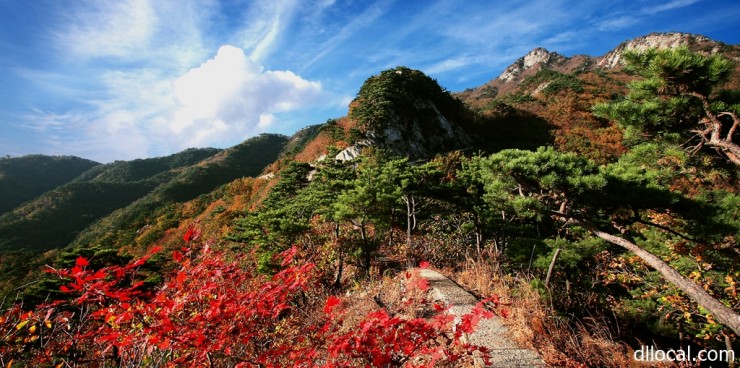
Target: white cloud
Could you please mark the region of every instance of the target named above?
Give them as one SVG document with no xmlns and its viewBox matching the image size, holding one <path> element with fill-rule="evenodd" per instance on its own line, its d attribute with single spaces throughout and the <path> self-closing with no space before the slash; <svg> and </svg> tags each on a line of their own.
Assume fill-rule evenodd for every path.
<svg viewBox="0 0 740 368">
<path fill-rule="evenodd" d="M 302 108 L 317 102 L 322 96 L 321 83 L 308 81 L 289 71 L 264 71 L 263 67 L 246 56 L 242 50 L 233 46 L 227 45 L 221 47 L 215 57 L 188 72 L 174 81 L 174 90 L 179 106 L 169 124 L 169 129 L 172 134 L 185 138 L 189 145 L 204 145 L 237 136 L 246 137 L 276 123 L 273 113 L 285 112 Z"/>
</svg>

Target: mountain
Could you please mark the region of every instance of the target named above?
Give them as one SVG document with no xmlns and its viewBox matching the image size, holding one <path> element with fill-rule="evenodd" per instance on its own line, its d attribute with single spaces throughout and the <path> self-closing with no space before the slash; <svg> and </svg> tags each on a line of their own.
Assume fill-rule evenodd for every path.
<svg viewBox="0 0 740 368">
<path fill-rule="evenodd" d="M 96 162 L 72 156 L 60 156 L 28 155 L 26 156 L 0 159 L 0 214 L 11 210 L 19 205 L 36 197 L 49 190 L 67 183 L 74 179 L 84 172 L 100 164 Z"/>
<path fill-rule="evenodd" d="M 30 156 L 0 160 L 0 209 L 7 212 L 0 217 L 0 250 L 57 248 L 73 243 L 77 248 L 100 242 L 112 247 L 123 241 L 133 241 L 137 230 L 150 225 L 150 215 L 173 203 L 183 203 L 240 177 L 257 175 L 269 165 L 267 171 L 277 173 L 283 160 L 315 161 L 334 147 L 345 157 L 355 157 L 363 147 L 375 146 L 412 159 L 427 159 L 437 154 L 463 149 L 491 152 L 506 148 L 535 148 L 542 145 L 554 145 L 560 149 L 585 155 L 599 162 L 612 160 L 624 152 L 621 135 L 613 123 L 592 117 L 589 110 L 594 101 L 607 99 L 625 90 L 625 82 L 633 78 L 620 70 L 621 55 L 628 49 L 686 46 L 707 52 L 722 52 L 735 59 L 740 55 L 738 46 L 726 45 L 701 36 L 679 33 L 656 33 L 626 41 L 601 57 L 581 55 L 568 57 L 537 47 L 510 65 L 496 78 L 481 86 L 453 94 L 420 71 L 402 67 L 387 70 L 368 78 L 349 107 L 349 116 L 305 128 L 290 138 L 274 135 L 256 137 L 225 151 L 210 149 L 188 150 L 168 157 L 118 162 L 106 165 L 72 157 Z"/>
</svg>

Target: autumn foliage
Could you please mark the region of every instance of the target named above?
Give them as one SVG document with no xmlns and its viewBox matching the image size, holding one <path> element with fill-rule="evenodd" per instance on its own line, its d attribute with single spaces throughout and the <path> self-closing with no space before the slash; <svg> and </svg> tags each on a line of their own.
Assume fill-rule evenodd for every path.
<svg viewBox="0 0 740 368">
<path fill-rule="evenodd" d="M 453 366 L 483 349 L 461 343 L 462 332 L 471 332 L 478 320 L 492 314 L 480 308 L 452 333 L 453 319 L 438 305 L 438 312 L 431 318 L 406 318 L 400 313 L 391 313 L 381 308 L 366 315 L 357 323 L 345 319 L 347 301 L 331 295 L 317 307 L 308 300 L 315 299 L 318 279 L 314 264 L 299 258 L 297 248 L 291 248 L 281 254 L 281 269 L 272 276 L 258 274 L 251 254 L 213 251 L 206 245 L 192 246 L 199 231 L 191 227 L 183 238 L 189 245 L 173 252 L 172 257 L 178 267 L 164 284 L 156 288 L 149 287 L 141 280 L 140 269 L 157 250 L 125 266 L 111 266 L 95 269 L 86 258 L 79 257 L 71 269 L 49 270 L 67 283 L 60 288 L 68 298 L 43 304 L 29 310 L 17 304 L 0 316 L 0 365 L 5 366 L 194 366 L 264 367 L 425 366 Z M 416 273 L 407 273 L 409 288 L 417 294 L 428 286 Z M 411 297 L 405 303 L 410 306 L 420 301 Z"/>
</svg>

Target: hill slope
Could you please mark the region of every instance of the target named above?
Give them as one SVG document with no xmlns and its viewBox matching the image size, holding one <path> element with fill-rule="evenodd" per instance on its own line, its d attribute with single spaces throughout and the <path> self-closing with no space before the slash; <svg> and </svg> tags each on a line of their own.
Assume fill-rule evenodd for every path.
<svg viewBox="0 0 740 368">
<path fill-rule="evenodd" d="M 288 141 L 287 137 L 281 135 L 265 134 L 248 140 L 238 145 L 223 151 L 194 165 L 184 167 L 176 172 L 169 172 L 169 179 L 131 203 L 102 218 L 94 224 L 83 231 L 72 243 L 72 247 L 84 247 L 94 245 L 101 245 L 105 247 L 132 246 L 141 242 L 140 246 L 149 246 L 148 241 L 144 239 L 137 242 L 135 238 L 141 229 L 155 225 L 156 213 L 171 215 L 170 206 L 176 203 L 182 203 L 211 192 L 220 186 L 239 178 L 259 175 L 265 167 L 276 160 Z M 162 235 L 168 226 L 177 226 L 178 218 L 172 218 L 168 221 L 158 224 L 159 229 L 149 229 L 148 240 L 153 240 Z"/>
<path fill-rule="evenodd" d="M 67 183 L 74 179 L 84 172 L 100 164 L 96 162 L 72 156 L 62 156 L 26 155 L 28 156 L 0 159 L 0 214 L 9 211 L 23 203 L 32 199 L 47 191 Z"/>
</svg>

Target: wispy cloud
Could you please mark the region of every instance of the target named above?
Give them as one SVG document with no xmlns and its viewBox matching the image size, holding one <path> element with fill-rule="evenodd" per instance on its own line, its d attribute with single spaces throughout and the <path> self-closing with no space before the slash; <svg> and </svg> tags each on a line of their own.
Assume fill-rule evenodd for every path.
<svg viewBox="0 0 740 368">
<path fill-rule="evenodd" d="M 353 20 L 336 32 L 334 36 L 330 38 L 319 46 L 317 51 L 313 53 L 313 57 L 307 61 L 303 63 L 302 68 L 304 70 L 321 60 L 329 53 L 349 40 L 354 35 L 361 30 L 374 22 L 385 12 L 392 0 L 384 0 L 379 3 L 371 5 L 360 14 L 352 19 Z"/>
<path fill-rule="evenodd" d="M 598 29 L 602 31 L 612 31 L 624 29 L 645 21 L 645 19 L 656 15 L 662 13 L 678 9 L 692 5 L 702 0 L 672 0 L 670 1 L 647 5 L 640 7 L 635 4 L 629 4 L 633 6 L 620 7 L 620 9 L 604 16 L 600 17 L 596 23 Z"/>
<path fill-rule="evenodd" d="M 124 66 L 136 62 L 154 67 L 170 68 L 175 72 L 188 68 L 207 53 L 203 32 L 215 9 L 214 4 L 210 1 L 183 0 L 178 2 L 143 0 L 125 0 L 111 3 L 84 1 L 71 7 L 56 30 L 52 31 L 57 53 L 68 63 L 93 63 L 98 59 L 105 59 L 113 64 L 120 63 Z"/>
<path fill-rule="evenodd" d="M 622 29 L 626 28 L 635 24 L 638 22 L 637 15 L 622 15 L 624 16 L 619 16 L 602 20 L 598 24 L 598 29 L 602 31 L 608 31 Z"/>
<path fill-rule="evenodd" d="M 68 21 L 69 26 L 56 34 L 59 46 L 71 53 L 75 57 L 84 58 L 107 57 L 124 57 L 139 54 L 141 50 L 148 45 L 155 30 L 158 19 L 153 7 L 149 0 L 128 0 L 111 3 L 84 3 L 72 12 Z"/>
<path fill-rule="evenodd" d="M 666 3 L 650 6 L 642 8 L 641 13 L 650 15 L 687 6 L 691 5 L 702 0 L 673 0 Z"/>
<path fill-rule="evenodd" d="M 457 69 L 468 66 L 468 65 L 477 63 L 481 62 L 479 57 L 475 57 L 468 55 L 459 57 L 446 59 L 435 63 L 424 68 L 425 73 L 431 74 L 435 74 L 442 73 Z"/>
<path fill-rule="evenodd" d="M 253 1 L 247 8 L 242 16 L 242 29 L 236 32 L 237 36 L 236 42 L 244 49 L 250 52 L 250 58 L 257 61 L 264 61 L 274 50 L 279 43 L 281 36 L 285 36 L 284 32 L 292 23 L 302 3 L 296 0 L 279 1 L 266 0 Z"/>
</svg>

